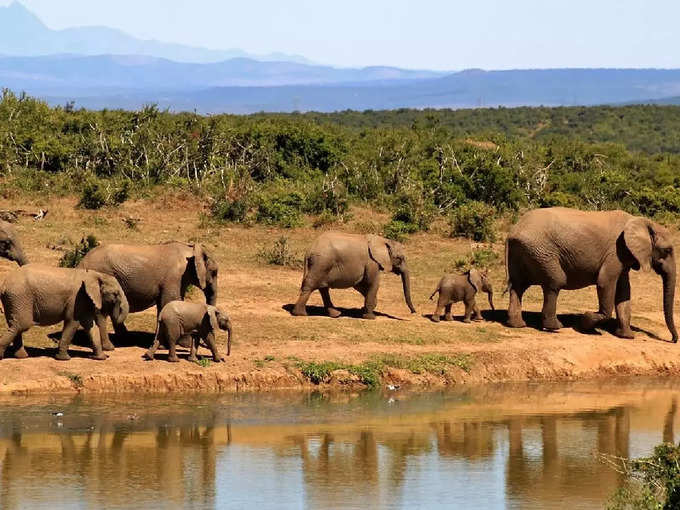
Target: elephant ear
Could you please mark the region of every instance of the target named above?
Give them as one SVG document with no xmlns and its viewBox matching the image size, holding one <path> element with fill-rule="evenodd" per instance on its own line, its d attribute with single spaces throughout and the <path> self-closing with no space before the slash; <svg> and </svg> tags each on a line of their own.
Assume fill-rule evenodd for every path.
<svg viewBox="0 0 680 510">
<path fill-rule="evenodd" d="M 392 267 L 389 244 L 387 240 L 379 236 L 371 235 L 367 235 L 369 255 L 378 265 L 380 270 L 387 272 L 392 271 Z"/>
<path fill-rule="evenodd" d="M 625 225 L 623 233 L 626 246 L 638 263 L 640 268 L 644 270 L 649 270 L 651 261 L 653 237 L 653 232 L 648 221 L 643 218 L 635 218 L 628 221 Z"/>
<path fill-rule="evenodd" d="M 468 276 L 468 280 L 477 293 L 479 292 L 483 284 L 481 275 L 478 270 L 474 269 L 470 269 L 467 274 Z"/>
<path fill-rule="evenodd" d="M 212 306 L 208 306 L 204 319 L 208 321 L 212 330 L 215 334 L 219 330 L 219 326 L 216 314 L 216 309 Z"/>
<path fill-rule="evenodd" d="M 193 257 L 195 269 L 196 274 L 198 279 L 199 285 L 201 289 L 205 289 L 206 285 L 207 271 L 205 260 L 205 253 L 202 245 L 198 243 L 194 245 L 193 252 Z"/>
<path fill-rule="evenodd" d="M 81 288 L 85 293 L 91 301 L 97 310 L 102 310 L 102 304 L 101 287 L 99 279 L 92 275 L 87 275 L 84 279 L 82 283 Z"/>
</svg>

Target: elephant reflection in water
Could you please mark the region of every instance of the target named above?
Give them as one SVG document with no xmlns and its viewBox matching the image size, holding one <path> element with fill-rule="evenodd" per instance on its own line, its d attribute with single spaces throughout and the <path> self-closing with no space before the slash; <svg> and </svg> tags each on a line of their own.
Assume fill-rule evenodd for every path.
<svg viewBox="0 0 680 510">
<path fill-rule="evenodd" d="M 365 430 L 347 437 L 344 433 L 341 438 L 329 433 L 311 436 L 294 436 L 293 440 L 300 452 L 308 506 L 336 508 L 355 506 L 370 508 L 389 506 L 389 502 L 397 502 L 401 499 L 399 489 L 403 487 L 404 478 L 409 456 L 418 456 L 432 449 L 432 445 L 427 435 L 414 432 L 405 435 L 389 436 L 381 435 L 379 441 L 373 431 Z"/>
<path fill-rule="evenodd" d="M 207 507 L 214 505 L 215 490 L 216 458 L 221 441 L 216 440 L 214 426 L 158 427 L 154 432 L 130 431 L 128 423 L 113 425 L 102 423 L 96 425 L 85 434 L 65 431 L 57 435 L 47 434 L 24 434 L 19 430 L 9 439 L 0 439 L 1 482 L 0 509 L 26 508 L 40 504 L 41 493 L 26 493 L 24 488 L 35 483 L 37 478 L 42 478 L 46 498 L 53 498 L 62 491 L 66 495 L 72 494 L 75 486 L 81 486 L 89 499 L 87 505 L 95 507 L 105 502 L 111 506 L 125 505 L 135 500 L 139 493 L 158 494 L 152 499 L 181 507 L 189 502 Z M 77 483 L 67 487 L 62 484 L 65 478 L 76 479 Z"/>
</svg>

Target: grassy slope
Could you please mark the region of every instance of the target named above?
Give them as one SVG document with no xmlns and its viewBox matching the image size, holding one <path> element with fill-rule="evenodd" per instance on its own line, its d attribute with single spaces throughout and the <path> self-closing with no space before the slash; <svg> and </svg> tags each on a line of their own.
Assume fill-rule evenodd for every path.
<svg viewBox="0 0 680 510">
<path fill-rule="evenodd" d="M 31 361 L 8 359 L 0 363 L 0 392 L 85 388 L 93 391 L 124 390 L 212 389 L 229 390 L 309 386 L 300 371 L 300 361 L 354 366 L 354 375 L 367 368 L 382 372 L 384 382 L 426 385 L 462 382 L 598 376 L 607 373 L 637 373 L 680 372 L 679 347 L 669 344 L 661 310 L 661 281 L 653 274 L 633 274 L 633 324 L 641 329 L 635 342 L 620 340 L 603 331 L 601 335 L 583 335 L 568 327 L 554 335 L 533 329 L 513 330 L 503 327 L 504 311 L 486 316 L 492 321 L 470 325 L 459 322 L 434 324 L 424 316 L 431 313 L 435 304 L 427 299 L 442 274 L 451 267 L 454 260 L 470 251 L 470 241 L 449 239 L 437 233 L 413 235 L 406 244 L 413 276 L 413 297 L 419 315 L 411 315 L 403 301 L 399 277 L 387 274 L 382 281 L 377 310 L 386 314 L 371 322 L 345 316 L 336 320 L 318 316 L 294 318 L 282 307 L 295 301 L 302 271 L 265 265 L 256 253 L 283 234 L 289 236 L 293 248 L 301 253 L 318 231 L 308 227 L 284 232 L 274 228 L 206 225 L 199 220 L 200 204 L 191 196 L 164 194 L 151 200 L 130 202 L 115 210 L 87 211 L 75 209 L 76 199 L 8 198 L 0 208 L 49 208 L 49 215 L 42 223 L 23 219 L 18 228 L 32 262 L 56 264 L 62 252 L 48 248 L 93 232 L 103 242 L 158 242 L 172 239 L 201 241 L 211 248 L 221 265 L 218 303 L 230 313 L 235 325 L 236 338 L 228 364 L 203 368 L 185 361 L 177 365 L 164 362 L 145 363 L 140 360 L 142 348 L 131 346 L 118 349 L 106 363 L 77 358 L 65 364 L 51 360 L 53 342 L 45 335 L 60 328 L 34 328 L 25 335 L 26 345 L 34 347 Z M 597 307 L 594 288 L 562 293 L 558 309 L 561 314 L 574 314 Z M 130 330 L 145 332 L 135 335 L 134 342 L 145 347 L 151 340 L 156 312 L 151 310 L 129 317 Z M 362 303 L 361 296 L 350 290 L 333 291 L 334 304 L 356 314 Z M 508 304 L 502 294 L 505 276 L 502 263 L 492 268 L 497 309 L 504 310 Z M 336 228 L 356 230 L 358 221 L 383 223 L 386 217 L 368 210 L 354 210 L 354 222 Z M 530 289 L 525 299 L 530 322 L 536 324 L 542 298 L 539 289 Z M 341 370 L 331 381 L 333 385 L 355 383 L 356 376 Z M 122 220 L 127 216 L 142 218 L 137 230 L 128 229 Z M 0 263 L 0 277 L 14 266 L 3 259 Z M 317 292 L 308 303 L 313 307 L 322 304 Z M 485 295 L 478 300 L 483 310 L 488 308 Z M 503 245 L 498 242 L 494 248 L 502 255 Z M 568 315 L 563 322 L 574 325 L 574 319 Z M 453 309 L 458 317 L 463 312 L 460 306 Z M 190 297 L 200 299 L 198 292 Z"/>
</svg>

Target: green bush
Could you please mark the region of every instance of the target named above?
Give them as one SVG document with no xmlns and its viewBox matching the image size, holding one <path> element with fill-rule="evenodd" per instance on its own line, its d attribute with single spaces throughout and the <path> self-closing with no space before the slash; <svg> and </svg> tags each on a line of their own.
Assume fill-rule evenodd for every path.
<svg viewBox="0 0 680 510">
<path fill-rule="evenodd" d="M 85 209 L 96 210 L 100 209 L 105 206 L 117 206 L 125 202 L 129 197 L 129 183 L 125 180 L 119 187 L 113 182 L 104 183 L 97 180 L 90 180 L 83 188 L 78 206 Z"/>
<path fill-rule="evenodd" d="M 408 238 L 408 235 L 418 231 L 417 226 L 411 223 L 406 223 L 402 221 L 392 220 L 383 227 L 383 235 L 387 238 L 402 242 Z"/>
<path fill-rule="evenodd" d="M 497 263 L 500 258 L 499 254 L 497 253 L 492 248 L 481 247 L 483 248 L 475 248 L 467 255 L 456 259 L 453 264 L 453 270 L 456 272 L 460 272 L 467 271 L 474 267 L 474 268 L 487 269 L 496 263 Z"/>
<path fill-rule="evenodd" d="M 304 203 L 304 198 L 297 192 L 289 193 L 278 193 L 271 195 L 264 195 L 260 197 L 256 217 L 257 222 L 272 225 L 276 225 L 285 228 L 292 228 L 301 226 L 303 224 L 301 211 Z"/>
<path fill-rule="evenodd" d="M 258 258 L 267 264 L 273 265 L 284 266 L 294 268 L 298 268 L 302 267 L 303 262 L 301 257 L 291 249 L 288 238 L 282 235 L 271 247 L 263 247 L 258 253 Z"/>
<path fill-rule="evenodd" d="M 73 268 L 77 267 L 80 262 L 88 252 L 100 244 L 92 233 L 83 239 L 70 250 L 65 252 L 59 262 L 59 267 Z"/>
<path fill-rule="evenodd" d="M 450 216 L 451 236 L 454 237 L 458 236 L 468 238 L 478 242 L 491 242 L 495 241 L 496 237 L 494 225 L 496 211 L 494 207 L 481 202 L 471 201 L 460 206 L 452 211 Z"/>
<path fill-rule="evenodd" d="M 244 199 L 238 200 L 231 200 L 227 198 L 214 200 L 211 206 L 211 213 L 212 217 L 219 221 L 239 223 L 243 222 L 246 218 L 249 208 L 247 203 Z"/>
</svg>

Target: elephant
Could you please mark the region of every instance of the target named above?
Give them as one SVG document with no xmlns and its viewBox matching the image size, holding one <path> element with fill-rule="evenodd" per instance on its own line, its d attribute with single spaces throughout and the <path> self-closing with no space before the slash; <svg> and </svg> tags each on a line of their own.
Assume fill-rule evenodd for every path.
<svg viewBox="0 0 680 510">
<path fill-rule="evenodd" d="M 180 338 L 191 335 L 192 339 L 189 361 L 197 361 L 196 353 L 199 341 L 203 340 L 211 351 L 215 362 L 225 361 L 223 357 L 218 353 L 215 340 L 217 329 L 228 331 L 227 356 L 230 355 L 232 335 L 232 325 L 228 315 L 219 309 L 210 305 L 180 301 L 172 301 L 164 306 L 158 318 L 156 332 L 153 344 L 147 351 L 144 356 L 147 360 L 153 360 L 155 352 L 161 343 L 167 346 L 169 350 L 168 361 L 178 363 L 179 359 L 176 354 L 176 344 Z"/>
<path fill-rule="evenodd" d="M 675 343 L 678 338 L 673 316 L 676 270 L 673 247 L 668 230 L 646 218 L 634 216 L 623 211 L 582 211 L 568 208 L 554 207 L 527 212 L 511 230 L 506 241 L 506 267 L 510 297 L 507 324 L 511 327 L 525 327 L 521 312 L 522 295 L 531 285 L 541 285 L 543 292 L 542 327 L 546 330 L 559 330 L 562 326 L 556 315 L 557 298 L 561 289 L 571 290 L 596 285 L 599 304 L 599 312 L 585 312 L 580 325 L 585 330 L 592 330 L 601 322 L 610 318 L 615 307 L 618 321 L 615 335 L 624 338 L 634 338 L 630 325 L 631 313 L 629 271 L 652 268 L 661 276 L 663 284 L 663 304 L 665 321 Z"/>
<path fill-rule="evenodd" d="M 335 318 L 340 317 L 340 312 L 332 305 L 329 288 L 354 288 L 364 296 L 363 319 L 375 319 L 374 310 L 376 306 L 381 272 L 392 272 L 401 276 L 405 301 L 412 313 L 417 313 L 411 301 L 410 288 L 410 275 L 402 245 L 397 242 L 374 235 L 359 235 L 329 231 L 318 237 L 307 252 L 305 258 L 304 273 L 299 296 L 292 313 L 296 316 L 306 316 L 306 304 L 312 292 L 318 289 L 322 297 L 324 305 L 329 316 Z"/>
<path fill-rule="evenodd" d="M 207 304 L 214 306 L 217 298 L 218 264 L 201 244 L 189 244 L 178 242 L 169 242 L 164 244 L 147 245 L 108 244 L 97 247 L 88 252 L 79 264 L 79 268 L 95 270 L 115 277 L 123 289 L 130 305 L 130 312 L 137 312 L 145 310 L 155 305 L 158 316 L 165 305 L 171 301 L 183 300 L 190 284 L 203 290 Z M 114 326 L 117 334 L 124 336 L 128 333 L 123 323 Z"/>
<path fill-rule="evenodd" d="M 86 330 L 92 343 L 93 351 L 91 358 L 104 361 L 107 357 L 103 350 L 109 341 L 106 326 L 106 317 L 110 316 L 115 324 L 122 323 L 125 319 L 129 310 L 128 302 L 121 287 L 114 277 L 99 272 L 80 269 L 51 267 L 34 264 L 28 264 L 8 274 L 0 289 L 0 297 L 9 329 L 0 339 L 0 360 L 4 355 L 6 347 L 13 342 L 15 347 L 15 358 L 26 358 L 27 354 L 23 344 L 22 334 L 34 325 L 44 326 L 56 324 L 63 321 L 64 325 L 56 356 L 56 359 L 65 361 L 69 359 L 68 348 L 79 326 Z M 99 328 L 99 336 L 93 335 L 91 330 L 94 324 Z"/>
<path fill-rule="evenodd" d="M 430 301 L 438 292 L 439 294 L 437 305 L 432 317 L 433 322 L 439 322 L 443 310 L 445 309 L 445 321 L 452 321 L 451 310 L 452 304 L 461 301 L 465 302 L 465 310 L 463 322 L 467 323 L 471 323 L 471 317 L 474 311 L 474 320 L 482 320 L 481 312 L 476 303 L 476 296 L 477 292 L 482 291 L 487 293 L 490 307 L 495 310 L 493 302 L 493 289 L 486 272 L 481 272 L 474 268 L 463 274 L 447 274 L 442 277 L 437 287 L 430 297 Z"/>
<path fill-rule="evenodd" d="M 19 241 L 15 228 L 10 223 L 0 220 L 0 256 L 17 263 L 21 266 L 28 264 L 28 260 L 24 253 L 21 243 Z"/>
</svg>

